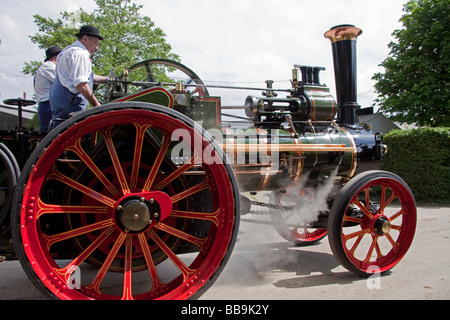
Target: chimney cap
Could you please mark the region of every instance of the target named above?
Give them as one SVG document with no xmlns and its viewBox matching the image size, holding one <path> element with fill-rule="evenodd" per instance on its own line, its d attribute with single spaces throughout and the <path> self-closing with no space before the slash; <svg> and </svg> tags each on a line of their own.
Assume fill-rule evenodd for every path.
<svg viewBox="0 0 450 320">
<path fill-rule="evenodd" d="M 356 40 L 356 39 L 362 32 L 362 30 L 350 24 L 341 24 L 343 25 L 338 25 L 333 27 L 323 35 L 327 38 L 330 39 L 332 43 L 339 41 L 346 40 Z"/>
</svg>

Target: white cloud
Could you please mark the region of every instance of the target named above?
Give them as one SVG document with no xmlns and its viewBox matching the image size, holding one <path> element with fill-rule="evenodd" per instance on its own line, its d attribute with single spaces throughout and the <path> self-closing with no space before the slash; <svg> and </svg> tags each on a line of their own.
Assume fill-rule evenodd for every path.
<svg viewBox="0 0 450 320">
<path fill-rule="evenodd" d="M 321 75 L 321 80 L 329 86 L 334 94 L 334 78 L 330 42 L 322 36 L 332 26 L 349 22 L 363 29 L 363 35 L 358 38 L 358 94 L 372 90 L 373 82 L 369 79 L 379 70 L 378 66 L 388 53 L 387 43 L 392 40 L 391 33 L 401 26 L 398 21 L 403 13 L 402 8 L 406 0 L 277 0 L 202 0 L 190 1 L 168 0 L 137 0 L 144 5 L 141 13 L 148 16 L 165 32 L 174 52 L 180 55 L 183 62 L 205 80 L 231 82 L 257 82 L 263 87 L 266 79 L 289 81 L 293 64 L 318 65 L 328 68 Z M 27 91 L 28 96 L 32 96 L 31 77 L 24 79 L 20 74 L 24 61 L 40 59 L 45 54 L 30 42 L 28 36 L 38 32 L 32 17 L 36 13 L 46 17 L 58 18 L 60 12 L 80 6 L 89 13 L 96 6 L 93 0 L 63 0 L 55 2 L 48 0 L 26 0 L 0 5 L 1 14 L 0 25 L 1 34 L 0 57 L 4 62 L 7 57 L 8 65 L 1 63 L 0 72 L 6 76 L 0 77 L 0 90 L 2 100 L 16 92 Z M 365 107 L 373 102 L 374 94 L 363 94 Z M 242 102 L 246 95 L 237 92 L 229 100 Z M 289 86 L 289 82 L 282 82 L 275 87 Z M 20 21 L 16 21 L 17 12 L 22 12 Z"/>
<path fill-rule="evenodd" d="M 32 43 L 29 36 L 34 35 L 38 31 L 38 27 L 35 25 L 33 15 L 38 14 L 44 17 L 49 17 L 56 19 L 60 17 L 60 13 L 72 6 L 83 7 L 89 12 L 95 7 L 95 3 L 91 0 L 61 0 L 57 1 L 49 0 L 23 0 L 19 1 L 2 1 L 0 4 L 0 37 L 1 41 L 0 48 L 0 58 L 2 62 L 0 65 L 0 100 L 11 98 L 22 97 L 25 91 L 27 98 L 32 98 L 34 93 L 32 83 L 32 77 L 21 73 L 25 61 L 40 60 L 44 61 L 45 55 L 44 50 L 40 50 L 37 45 Z"/>
<path fill-rule="evenodd" d="M 168 42 L 173 46 L 174 51 L 181 55 L 183 63 L 190 67 L 205 80 L 240 81 L 260 81 L 263 87 L 266 79 L 288 80 L 293 64 L 318 65 L 324 66 L 328 69 L 321 74 L 322 81 L 328 84 L 334 93 L 334 78 L 330 43 L 322 36 L 328 29 L 335 25 L 346 23 L 354 24 L 363 29 L 363 34 L 358 41 L 358 92 L 363 93 L 372 90 L 373 84 L 371 78 L 378 69 L 378 65 L 386 56 L 388 52 L 387 45 L 391 39 L 391 33 L 401 26 L 398 21 L 402 14 L 403 0 L 392 1 L 385 0 L 377 1 L 359 0 L 334 1 L 328 0 L 307 1 L 289 0 L 270 1 L 252 0 L 204 0 L 192 2 L 183 2 L 167 1 L 140 1 L 145 5 L 144 10 L 166 33 Z M 364 94 L 364 106 L 371 105 L 374 94 Z"/>
</svg>

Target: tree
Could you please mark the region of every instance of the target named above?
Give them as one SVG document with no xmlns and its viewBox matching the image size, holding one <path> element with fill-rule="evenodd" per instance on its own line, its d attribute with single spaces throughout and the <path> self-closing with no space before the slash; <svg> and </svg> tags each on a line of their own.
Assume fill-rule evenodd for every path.
<svg viewBox="0 0 450 320">
<path fill-rule="evenodd" d="M 104 39 L 99 50 L 92 58 L 95 74 L 108 75 L 111 67 L 116 70 L 116 74 L 120 73 L 127 67 L 146 59 L 155 58 L 169 59 L 179 61 L 179 56 L 171 52 L 172 48 L 166 41 L 163 30 L 155 26 L 151 18 L 141 15 L 139 11 L 144 6 L 135 4 L 130 0 L 95 0 L 98 8 L 91 13 L 87 13 L 81 8 L 75 12 L 63 12 L 60 19 L 45 18 L 39 15 L 34 15 L 35 23 L 39 28 L 39 33 L 29 37 L 33 43 L 38 44 L 41 49 L 46 49 L 57 44 L 63 48 L 73 43 L 75 39 L 74 36 L 82 25 L 90 24 L 98 27 Z M 38 61 L 33 61 L 26 63 L 22 72 L 26 74 L 33 74 L 42 62 Z"/>
<path fill-rule="evenodd" d="M 450 93 L 449 89 L 450 81 L 450 0 L 412 0 L 404 5 L 403 11 L 407 12 L 400 18 L 404 29 L 396 30 L 392 34 L 398 42 L 391 41 L 388 46 L 391 50 L 388 56 L 380 65 L 385 68 L 385 72 L 375 74 L 372 79 L 376 81 L 375 88 L 379 97 L 374 101 L 380 105 L 380 111 L 385 112 L 392 120 L 409 123 L 416 123 L 422 126 L 450 126 Z"/>
</svg>

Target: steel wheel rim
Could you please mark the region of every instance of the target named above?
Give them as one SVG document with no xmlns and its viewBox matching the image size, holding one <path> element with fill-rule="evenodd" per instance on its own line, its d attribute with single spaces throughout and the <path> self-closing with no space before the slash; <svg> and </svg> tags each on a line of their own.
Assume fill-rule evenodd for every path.
<svg viewBox="0 0 450 320">
<path fill-rule="evenodd" d="M 404 256 L 408 250 L 414 237 L 416 222 L 416 211 L 415 202 L 407 188 L 400 182 L 394 179 L 386 178 L 378 178 L 367 183 L 356 192 L 349 202 L 342 219 L 341 230 L 341 244 L 347 258 L 354 267 L 366 273 L 375 273 L 384 272 L 395 266 Z M 379 197 L 381 203 L 376 210 L 371 205 L 372 197 L 371 190 L 377 188 L 381 191 Z M 362 211 L 362 216 L 357 217 L 347 214 L 352 207 Z M 347 227 L 350 223 L 355 227 Z"/>
<path fill-rule="evenodd" d="M 294 228 L 291 232 L 293 238 L 298 241 L 302 242 L 306 244 L 311 243 L 313 243 L 324 238 L 325 237 L 327 233 L 327 229 L 312 229 L 308 228 L 298 227 L 299 228 Z"/>
<path fill-rule="evenodd" d="M 160 112 L 154 112 L 138 109 L 116 110 L 95 115 L 82 121 L 82 126 L 74 125 L 61 134 L 54 143 L 50 144 L 47 151 L 39 158 L 31 171 L 23 192 L 23 204 L 20 210 L 20 237 L 29 266 L 41 283 L 54 296 L 61 299 L 183 299 L 191 297 L 204 286 L 217 270 L 225 256 L 233 238 L 235 215 L 233 188 L 229 175 L 218 154 L 213 154 L 215 160 L 211 165 L 201 161 L 201 166 L 206 173 L 205 180 L 185 191 L 169 197 L 175 203 L 195 194 L 200 190 L 209 189 L 213 199 L 212 205 L 214 209 L 210 212 L 194 212 L 172 209 L 169 218 L 184 219 L 199 219 L 211 224 L 208 235 L 202 238 L 189 235 L 161 222 L 144 229 L 142 232 L 128 233 L 118 226 L 117 220 L 113 216 L 118 200 L 96 194 L 97 200 L 103 203 L 89 210 L 98 210 L 99 214 L 106 211 L 107 219 L 84 226 L 92 232 L 101 232 L 95 242 L 65 266 L 61 266 L 52 258 L 49 248 L 55 244 L 54 235 L 46 235 L 42 231 L 38 221 L 55 209 L 40 198 L 41 187 L 52 177 L 65 179 L 59 172 L 51 171 L 58 156 L 69 148 L 73 149 L 80 138 L 104 128 L 103 135 L 107 135 L 112 127 L 132 124 L 142 133 L 149 124 L 158 129 L 168 137 L 176 129 L 183 128 L 189 131 L 200 143 L 203 152 L 211 143 L 202 138 L 199 132 L 179 120 Z M 70 289 L 67 285 L 73 270 L 69 268 L 85 260 L 91 249 L 116 232 L 118 237 L 112 249 L 112 259 L 122 247 L 125 261 L 122 292 L 118 294 L 108 294 L 103 292 L 101 286 L 110 264 L 104 262 L 103 266 L 89 283 L 83 284 L 79 290 Z M 133 244 L 137 242 L 142 246 L 152 287 L 134 295 L 132 282 L 133 274 L 132 270 Z M 144 233 L 148 235 L 169 257 L 179 274 L 164 282 L 159 279 L 159 271 L 154 266 Z M 191 262 L 183 262 L 177 254 L 166 247 L 163 241 L 157 235 L 162 231 L 199 246 L 199 251 Z M 193 166 L 185 164 L 179 172 L 185 172 Z M 161 148 L 167 150 L 168 146 L 163 142 Z M 75 206 L 63 210 L 76 211 Z M 87 230 L 76 229 L 79 234 Z"/>
<path fill-rule="evenodd" d="M 299 246 L 306 246 L 311 245 L 321 240 L 326 237 L 329 230 L 321 228 L 311 228 L 302 224 L 288 222 L 289 218 L 289 215 L 296 215 L 292 211 L 280 212 L 271 212 L 270 217 L 274 226 L 280 235 L 287 240 Z M 287 203 L 283 203 L 283 198 L 285 194 L 281 192 L 274 192 L 271 197 L 271 202 L 276 205 L 292 207 L 294 211 L 298 204 Z"/>
</svg>

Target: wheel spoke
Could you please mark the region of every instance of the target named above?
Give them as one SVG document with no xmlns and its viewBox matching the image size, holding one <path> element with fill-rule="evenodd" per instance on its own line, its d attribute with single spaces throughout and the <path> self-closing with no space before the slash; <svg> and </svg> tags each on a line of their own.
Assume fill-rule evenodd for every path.
<svg viewBox="0 0 450 320">
<path fill-rule="evenodd" d="M 347 235 L 343 234 L 344 242 L 346 242 L 351 239 L 359 236 L 362 235 L 370 233 L 370 228 L 362 230 L 361 230 Z"/>
<path fill-rule="evenodd" d="M 198 156 L 196 151 L 194 149 L 194 154 L 192 158 L 187 162 L 178 168 L 162 181 L 156 186 L 155 185 L 155 190 L 160 190 L 174 180 L 179 177 L 188 170 L 192 168 L 196 163 L 201 163 L 202 160 Z"/>
<path fill-rule="evenodd" d="M 142 191 L 150 191 L 154 182 L 156 176 L 158 172 L 164 158 L 170 145 L 171 140 L 166 136 L 163 136 L 163 141 L 157 156 L 153 164 L 150 172 L 145 183 Z"/>
<path fill-rule="evenodd" d="M 219 222 L 218 216 L 219 218 L 220 210 L 218 209 L 214 212 L 210 213 L 198 212 L 188 211 L 172 210 L 170 217 L 183 218 L 196 219 L 212 221 L 217 227 Z"/>
<path fill-rule="evenodd" d="M 195 164 L 193 160 L 190 161 L 181 166 L 173 172 L 156 186 L 155 185 L 155 190 L 160 190 L 166 186 L 171 182 L 182 175 L 184 173 L 188 170 L 192 168 Z"/>
<path fill-rule="evenodd" d="M 186 233 L 162 223 L 159 223 L 154 226 L 155 228 L 166 232 L 177 237 L 189 242 L 199 247 L 201 252 L 203 249 L 203 244 L 206 242 L 207 238 L 202 239 L 197 237 L 195 237 Z"/>
<path fill-rule="evenodd" d="M 364 189 L 365 199 L 365 207 L 370 213 L 370 187 L 369 189 L 368 187 Z"/>
<path fill-rule="evenodd" d="M 140 166 L 142 151 L 143 143 L 145 139 L 145 134 L 147 130 L 152 126 L 148 125 L 144 125 L 134 124 L 134 125 L 136 129 L 136 133 L 134 153 L 132 167 L 130 186 L 132 188 L 136 188 L 137 184 L 139 170 Z"/>
<path fill-rule="evenodd" d="M 350 250 L 349 250 L 352 255 L 354 255 L 355 252 L 361 241 L 364 236 L 364 234 L 360 234 Z"/>
<path fill-rule="evenodd" d="M 392 195 L 388 198 L 390 199 L 386 200 L 385 207 L 387 207 L 393 200 L 397 198 L 398 197 L 394 194 L 396 193 L 392 193 Z"/>
<path fill-rule="evenodd" d="M 396 219 L 404 214 L 404 210 L 403 207 L 400 211 L 395 214 L 391 216 L 389 220 L 392 221 Z"/>
<path fill-rule="evenodd" d="M 61 214 L 59 213 L 68 214 L 70 213 L 75 214 L 82 214 L 86 213 L 101 214 L 106 214 L 108 211 L 108 207 L 104 206 L 83 206 L 61 205 L 53 205 L 44 203 L 39 197 L 37 203 L 36 215 L 36 219 L 40 218 L 43 214 Z"/>
<path fill-rule="evenodd" d="M 112 195 L 116 194 L 117 192 L 116 188 L 114 187 L 110 181 L 106 178 L 102 172 L 90 157 L 86 153 L 81 146 L 81 139 L 78 139 L 76 143 L 72 146 L 66 150 L 71 151 L 75 153 L 84 163 L 92 172 L 97 178 L 108 190 Z"/>
<path fill-rule="evenodd" d="M 365 263 L 369 263 L 374 249 L 378 246 L 378 238 L 380 237 L 372 235 L 372 242 L 369 248 L 366 256 L 364 261 Z M 379 248 L 376 250 L 379 251 Z"/>
<path fill-rule="evenodd" d="M 190 188 L 171 197 L 172 202 L 175 203 L 185 198 L 193 195 L 198 192 L 202 191 L 202 190 L 210 188 L 208 182 L 208 178 L 205 179 L 205 180 Z"/>
<path fill-rule="evenodd" d="M 381 259 L 384 255 L 382 253 L 378 243 L 377 243 L 375 247 L 377 254 L 377 259 Z"/>
<path fill-rule="evenodd" d="M 160 248 L 171 260 L 174 264 L 181 272 L 183 277 L 183 281 L 186 281 L 195 271 L 195 269 L 191 269 L 183 263 L 175 253 L 166 245 L 164 241 L 160 239 L 156 233 L 152 230 L 147 231 L 151 238 Z"/>
<path fill-rule="evenodd" d="M 49 236 L 49 235 L 42 234 L 47 250 L 49 250 L 51 246 L 55 243 L 59 242 L 91 232 L 109 227 L 115 224 L 114 223 L 113 219 L 106 220 L 95 223 L 82 227 L 71 230 L 54 235 Z"/>
<path fill-rule="evenodd" d="M 150 249 L 146 238 L 144 233 L 138 235 L 138 239 L 143 253 L 150 276 L 152 283 L 152 292 L 162 287 L 164 287 L 164 285 L 160 280 L 154 264 L 153 259 L 151 255 Z"/>
<path fill-rule="evenodd" d="M 129 235 L 126 239 L 125 244 L 125 261 L 124 280 L 123 291 L 122 300 L 133 300 L 132 293 L 132 244 L 133 236 Z"/>
<path fill-rule="evenodd" d="M 395 250 L 396 247 L 397 249 L 398 244 L 396 242 L 391 236 L 390 234 L 387 234 L 385 235 L 388 240 Z"/>
<path fill-rule="evenodd" d="M 88 257 L 102 244 L 104 240 L 108 238 L 115 229 L 111 227 L 102 232 L 96 239 L 96 240 L 89 245 L 83 252 L 74 259 L 65 267 L 60 269 L 55 269 L 58 273 L 64 276 L 66 282 L 69 280 L 70 276 L 75 269 L 77 267 Z"/>
<path fill-rule="evenodd" d="M 124 173 L 113 142 L 111 133 L 113 126 L 106 129 L 98 130 L 103 137 L 115 170 L 123 195 L 126 195 L 130 193 L 130 190 Z"/>
<path fill-rule="evenodd" d="M 104 278 L 110 266 L 117 254 L 120 248 L 127 237 L 127 235 L 123 233 L 120 233 L 115 242 L 109 253 L 98 272 L 95 277 L 92 283 L 86 287 L 86 289 L 90 289 L 95 291 L 99 294 L 101 294 L 100 289 L 100 285 Z"/>
<path fill-rule="evenodd" d="M 360 224 L 362 221 L 362 219 L 357 217 L 353 217 L 345 215 L 344 216 L 343 221 L 346 222 L 352 222 Z"/>
<path fill-rule="evenodd" d="M 386 187 L 382 186 L 381 187 L 380 204 L 380 206 L 378 210 L 379 214 L 384 214 L 384 209 L 385 209 L 387 205 L 385 201 L 386 193 Z"/>
<path fill-rule="evenodd" d="M 373 219 L 373 216 L 369 209 L 367 209 L 365 205 L 361 203 L 358 199 L 355 200 L 351 203 L 355 205 L 362 210 L 364 214 L 365 214 L 371 219 Z M 369 203 L 369 207 L 370 209 L 370 205 Z"/>
<path fill-rule="evenodd" d="M 54 166 L 52 172 L 48 176 L 48 180 L 53 179 L 60 181 L 68 186 L 73 188 L 90 197 L 110 207 L 114 207 L 115 201 L 109 197 L 105 196 L 98 192 L 70 178 L 60 173 Z"/>
</svg>

